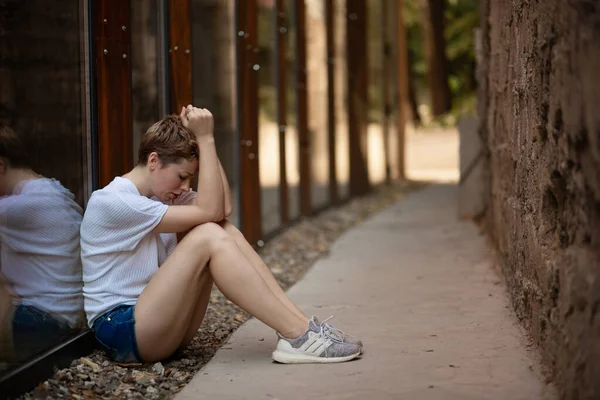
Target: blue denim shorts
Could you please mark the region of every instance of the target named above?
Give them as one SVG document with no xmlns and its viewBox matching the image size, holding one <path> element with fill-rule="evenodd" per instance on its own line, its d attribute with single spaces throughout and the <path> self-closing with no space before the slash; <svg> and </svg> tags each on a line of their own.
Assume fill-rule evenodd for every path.
<svg viewBox="0 0 600 400">
<path fill-rule="evenodd" d="M 47 350 L 67 338 L 74 333 L 67 321 L 61 317 L 35 307 L 26 305 L 20 305 L 16 307 L 13 318 L 13 338 L 15 353 L 19 359 L 31 357 L 42 351 Z"/>
<path fill-rule="evenodd" d="M 98 317 L 92 324 L 92 328 L 98 341 L 112 359 L 118 362 L 127 363 L 142 363 L 144 362 L 139 353 L 136 339 L 135 330 L 134 305 L 126 305 L 122 304 L 115 307 Z"/>
</svg>

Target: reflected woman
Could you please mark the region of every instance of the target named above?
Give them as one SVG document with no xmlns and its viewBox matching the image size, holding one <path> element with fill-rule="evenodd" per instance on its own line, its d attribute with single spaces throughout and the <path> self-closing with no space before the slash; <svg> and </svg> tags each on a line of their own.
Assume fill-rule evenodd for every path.
<svg viewBox="0 0 600 400">
<path fill-rule="evenodd" d="M 348 361 L 361 355 L 362 343 L 314 317 L 309 318 L 294 305 L 279 286 L 268 268 L 234 225 L 226 219 L 231 213 L 231 202 L 228 182 L 216 152 L 213 130 L 213 116 L 208 110 L 188 106 L 178 115 L 168 116 L 148 129 L 140 144 L 138 165 L 124 176 L 115 178 L 109 185 L 93 194 L 88 204 L 81 227 L 81 245 L 84 276 L 85 308 L 89 323 L 99 341 L 114 359 L 121 362 L 152 362 L 161 360 L 186 347 L 197 333 L 205 314 L 213 282 L 227 298 L 273 329 L 278 333 L 278 343 L 272 359 L 284 363 L 330 363 Z M 190 190 L 195 173 L 199 175 L 197 191 Z"/>
<path fill-rule="evenodd" d="M 11 293 L 14 312 L 12 319 L 12 334 L 14 345 L 14 352 L 19 359 L 27 358 L 61 341 L 82 325 L 83 309 L 82 286 L 82 270 L 80 257 L 79 232 L 82 216 L 82 209 L 74 200 L 73 194 L 54 179 L 44 177 L 33 171 L 27 164 L 25 146 L 12 129 L 0 122 L 0 273 L 6 283 L 5 292 Z M 9 298 L 3 295 L 3 302 Z"/>
</svg>

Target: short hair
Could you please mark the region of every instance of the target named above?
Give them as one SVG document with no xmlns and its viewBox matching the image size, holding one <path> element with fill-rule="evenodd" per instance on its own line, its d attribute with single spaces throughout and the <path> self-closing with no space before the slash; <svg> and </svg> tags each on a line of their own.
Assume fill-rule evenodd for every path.
<svg viewBox="0 0 600 400">
<path fill-rule="evenodd" d="M 0 123 L 0 156 L 7 160 L 11 167 L 16 168 L 28 168 L 27 157 L 27 153 L 24 145 L 22 141 L 12 129 L 7 125 L 1 122 Z"/>
<path fill-rule="evenodd" d="M 143 136 L 141 140 L 138 152 L 138 165 L 146 165 L 150 154 L 155 151 L 159 156 L 160 161 L 165 165 L 176 163 L 183 159 L 190 160 L 199 158 L 197 142 L 195 136 L 189 129 L 184 126 L 180 116 L 174 114 L 167 116 L 150 127 Z"/>
</svg>

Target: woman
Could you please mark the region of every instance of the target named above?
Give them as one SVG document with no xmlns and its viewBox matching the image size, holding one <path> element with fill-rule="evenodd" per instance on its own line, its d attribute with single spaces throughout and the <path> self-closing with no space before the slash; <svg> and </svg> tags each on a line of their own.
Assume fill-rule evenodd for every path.
<svg viewBox="0 0 600 400">
<path fill-rule="evenodd" d="M 215 148 L 212 113 L 205 109 L 190 107 L 183 108 L 180 116 L 169 116 L 153 125 L 145 134 L 139 147 L 139 162 L 134 169 L 91 196 L 81 227 L 81 244 L 84 275 L 84 298 L 88 321 L 99 341 L 118 362 L 152 362 L 164 359 L 187 346 L 196 334 L 204 317 L 213 283 L 233 302 L 278 332 L 279 340 L 272 359 L 282 363 L 341 362 L 355 358 L 361 353 L 362 343 L 314 317 L 309 319 L 287 298 L 266 266 L 237 229 L 226 218 L 232 213 L 229 187 Z M 190 186 L 196 171 L 198 175 L 197 192 L 191 191 Z"/>
<path fill-rule="evenodd" d="M 0 291 L 2 332 L 0 336 L 12 337 L 13 351 L 18 360 L 23 360 L 60 342 L 83 326 L 82 278 L 79 232 L 83 211 L 75 201 L 73 194 L 56 180 L 37 174 L 28 165 L 25 145 L 13 130 L 0 122 L 0 283 L 3 287 Z M 8 350 L 0 354 L 0 360 L 7 354 Z M 6 349 L 8 339 L 2 339 Z M 15 307 L 7 305 L 9 300 Z M 6 323 L 11 318 L 12 324 Z"/>
</svg>

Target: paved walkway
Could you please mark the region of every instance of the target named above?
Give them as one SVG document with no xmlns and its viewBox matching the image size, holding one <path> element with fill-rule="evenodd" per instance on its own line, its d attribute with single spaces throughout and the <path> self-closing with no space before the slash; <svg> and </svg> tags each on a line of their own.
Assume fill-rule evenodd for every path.
<svg viewBox="0 0 600 400">
<path fill-rule="evenodd" d="M 236 332 L 228 343 L 175 399 L 179 400 L 192 399 L 368 399 L 373 400 L 402 399 L 447 400 L 470 399 L 534 400 L 555 398 L 551 387 L 545 386 L 537 373 L 538 367 L 534 354 L 528 352 L 525 338 L 511 315 L 503 283 L 493 268 L 484 240 L 473 224 L 456 220 L 456 191 L 455 186 L 436 184 L 415 193 L 344 234 L 333 246 L 330 256 L 317 262 L 311 271 L 287 293 L 305 312 L 324 318 L 335 313 L 334 323 L 363 340 L 365 353 L 360 360 L 338 365 L 280 365 L 271 361 L 270 355 L 275 345 L 275 334 L 256 320 L 249 321 Z"/>
</svg>

